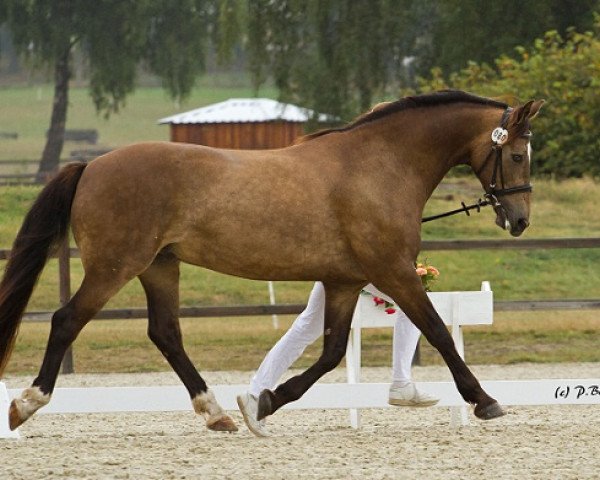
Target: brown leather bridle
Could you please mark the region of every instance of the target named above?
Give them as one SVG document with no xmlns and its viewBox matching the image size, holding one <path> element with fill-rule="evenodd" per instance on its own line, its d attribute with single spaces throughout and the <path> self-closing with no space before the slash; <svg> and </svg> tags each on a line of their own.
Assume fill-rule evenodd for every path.
<svg viewBox="0 0 600 480">
<path fill-rule="evenodd" d="M 487 165 L 492 158 L 494 158 L 494 168 L 489 186 L 485 193 L 484 197 L 494 208 L 501 206 L 498 197 L 512 194 L 532 191 L 532 185 L 528 183 L 518 186 L 507 188 L 505 187 L 503 170 L 502 153 L 502 147 L 508 139 L 508 134 L 506 127 L 512 108 L 508 107 L 503 114 L 500 124 L 492 133 L 492 140 L 493 144 L 491 150 L 480 168 L 475 172 L 478 176 Z M 528 132 L 522 135 L 525 139 L 530 137 L 532 133 Z M 497 188 L 499 179 L 501 188 Z"/>
<path fill-rule="evenodd" d="M 525 192 L 531 192 L 533 187 L 529 182 L 525 184 L 513 187 L 506 188 L 504 180 L 502 156 L 502 148 L 508 139 L 508 133 L 506 128 L 512 108 L 507 107 L 504 112 L 499 127 L 495 128 L 491 135 L 492 139 L 492 145 L 491 149 L 483 163 L 479 169 L 474 172 L 478 175 L 486 168 L 492 158 L 494 161 L 494 165 L 491 179 L 488 188 L 485 189 L 484 200 L 479 199 L 476 204 L 467 206 L 464 202 L 461 202 L 462 208 L 454 210 L 441 214 L 422 218 L 422 223 L 463 212 L 470 216 L 469 210 L 476 209 L 478 213 L 481 207 L 491 205 L 498 214 L 498 209 L 503 209 L 502 205 L 498 197 Z M 527 132 L 521 136 L 527 138 L 531 137 L 531 133 Z M 498 179 L 502 188 L 498 188 Z"/>
</svg>

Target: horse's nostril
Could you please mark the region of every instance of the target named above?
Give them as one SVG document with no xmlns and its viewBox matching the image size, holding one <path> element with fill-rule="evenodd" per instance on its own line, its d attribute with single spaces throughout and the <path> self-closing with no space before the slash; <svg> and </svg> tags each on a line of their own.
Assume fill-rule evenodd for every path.
<svg viewBox="0 0 600 480">
<path fill-rule="evenodd" d="M 526 219 L 522 218 L 518 220 L 518 225 L 522 230 L 526 229 L 529 225 L 529 221 Z"/>
</svg>

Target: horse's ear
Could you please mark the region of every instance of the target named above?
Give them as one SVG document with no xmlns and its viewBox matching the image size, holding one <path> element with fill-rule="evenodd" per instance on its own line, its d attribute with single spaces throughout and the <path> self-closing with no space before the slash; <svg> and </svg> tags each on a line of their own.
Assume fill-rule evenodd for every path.
<svg viewBox="0 0 600 480">
<path fill-rule="evenodd" d="M 515 112 L 515 125 L 521 124 L 528 119 L 533 119 L 538 113 L 545 100 L 538 100 L 536 101 L 532 100 L 518 108 Z"/>
<path fill-rule="evenodd" d="M 545 101 L 544 99 L 540 99 L 542 100 L 533 101 L 529 110 L 527 117 L 530 120 L 536 117 Z"/>
</svg>

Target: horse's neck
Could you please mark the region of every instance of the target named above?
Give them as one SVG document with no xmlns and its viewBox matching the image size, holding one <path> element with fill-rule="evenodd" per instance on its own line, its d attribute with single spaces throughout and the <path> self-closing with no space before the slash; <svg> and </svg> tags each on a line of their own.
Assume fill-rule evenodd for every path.
<svg viewBox="0 0 600 480">
<path fill-rule="evenodd" d="M 468 162 L 475 140 L 485 134 L 492 131 L 494 123 L 501 113 L 494 108 L 485 113 L 481 107 L 451 108 L 447 106 L 417 109 L 413 111 L 400 113 L 390 118 L 386 125 L 371 125 L 371 134 L 365 130 L 363 139 L 373 138 L 380 156 L 387 149 L 386 156 L 396 163 L 392 168 L 400 183 L 415 185 L 422 194 L 423 205 L 452 167 Z"/>
</svg>

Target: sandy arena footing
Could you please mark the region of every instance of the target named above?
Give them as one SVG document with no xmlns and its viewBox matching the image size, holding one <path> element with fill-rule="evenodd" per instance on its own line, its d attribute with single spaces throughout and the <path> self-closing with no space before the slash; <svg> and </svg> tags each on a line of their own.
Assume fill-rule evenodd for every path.
<svg viewBox="0 0 600 480">
<path fill-rule="evenodd" d="M 194 414 L 190 405 L 190 412 L 158 413 L 36 415 L 20 428 L 21 440 L 0 440 L 0 478 L 8 480 L 61 479 L 263 479 L 482 479 L 579 479 L 600 479 L 600 406 L 509 407 L 508 415 L 488 423 L 472 418 L 471 427 L 450 428 L 448 409 L 442 407 L 363 410 L 362 430 L 353 430 L 348 423 L 348 412 L 344 410 L 279 411 L 269 419 L 268 426 L 273 436 L 265 439 L 256 438 L 245 428 L 240 412 L 231 412 L 241 429 L 236 435 L 207 431 L 203 420 Z M 472 366 L 478 380 L 561 378 L 599 378 L 600 363 L 575 364 L 526 364 L 506 366 Z M 179 381 L 172 372 L 143 374 L 77 374 L 59 377 L 57 387 L 178 385 Z M 234 384 L 248 382 L 252 372 L 204 372 L 204 377 L 211 384 Z M 415 381 L 450 380 L 450 375 L 445 367 L 414 367 Z M 386 382 L 390 374 L 389 368 L 363 368 L 362 381 Z M 4 380 L 9 389 L 29 386 L 33 378 L 9 377 Z M 346 371 L 339 369 L 325 376 L 324 382 L 344 381 Z"/>
</svg>

